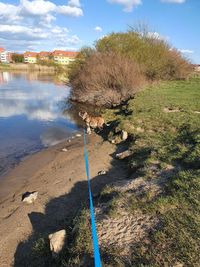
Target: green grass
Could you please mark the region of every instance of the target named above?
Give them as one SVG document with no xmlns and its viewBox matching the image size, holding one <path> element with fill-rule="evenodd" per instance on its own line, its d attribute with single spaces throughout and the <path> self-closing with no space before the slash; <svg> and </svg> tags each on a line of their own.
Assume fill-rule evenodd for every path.
<svg viewBox="0 0 200 267">
<path fill-rule="evenodd" d="M 161 174 L 166 172 L 165 182 L 163 190 L 163 194 L 154 198 L 149 197 L 150 191 L 145 195 L 137 197 L 133 194 L 127 202 L 127 205 L 132 212 L 139 209 L 146 213 L 157 216 L 160 220 L 160 225 L 156 233 L 150 235 L 150 244 L 146 245 L 142 243 L 135 247 L 132 254 L 131 261 L 134 266 L 172 266 L 179 262 L 187 266 L 199 266 L 200 259 L 198 250 L 200 243 L 200 160 L 200 114 L 195 113 L 195 111 L 200 111 L 200 78 L 194 78 L 188 81 L 181 81 L 164 83 L 155 87 L 155 85 L 139 93 L 134 99 L 130 100 L 126 108 L 131 115 L 126 116 L 123 112 L 117 116 L 120 128 L 125 130 L 133 137 L 133 141 L 129 143 L 129 148 L 133 150 L 133 155 L 129 162 L 130 168 L 139 175 L 143 175 L 144 179 L 163 179 Z M 172 112 L 168 113 L 164 112 L 165 107 L 174 110 L 179 108 L 180 112 Z M 110 110 L 106 112 L 107 118 L 111 119 L 115 112 Z M 165 170 L 166 166 L 174 166 L 174 171 L 172 172 Z"/>
<path fill-rule="evenodd" d="M 137 94 L 136 97 L 121 107 L 111 110 L 106 110 L 104 115 L 107 121 L 116 120 L 115 126 L 108 135 L 111 139 L 117 136 L 120 129 L 126 130 L 132 138 L 128 145 L 133 152 L 128 164 L 134 175 L 148 180 L 163 181 L 163 193 L 156 196 L 150 191 L 139 195 L 122 193 L 107 185 L 100 194 L 99 203 L 107 203 L 106 216 L 118 218 L 118 204 L 122 201 L 127 200 L 126 207 L 127 211 L 133 214 L 137 209 L 144 213 L 159 218 L 159 224 L 157 229 L 149 234 L 149 242 L 140 242 L 133 247 L 129 259 L 121 257 L 117 248 L 108 248 L 101 251 L 104 266 L 154 266 L 174 266 L 180 262 L 184 266 L 199 266 L 200 259 L 198 250 L 200 238 L 200 199 L 199 195 L 200 187 L 200 115 L 193 111 L 200 111 L 200 78 L 194 78 L 189 81 L 168 82 L 152 86 Z M 92 263 L 92 251 L 88 212 L 84 211 L 77 220 L 76 233 L 71 244 L 70 259 L 66 260 L 67 265 L 79 264 L 85 256 L 85 266 Z M 165 108 L 181 110 L 180 112 L 172 113 L 163 112 Z M 174 168 L 173 171 L 169 170 L 169 166 Z"/>
<path fill-rule="evenodd" d="M 133 215 L 137 209 L 160 220 L 155 232 L 151 231 L 148 238 L 149 242 L 140 242 L 132 247 L 131 252 L 128 259 L 120 256 L 120 249 L 110 247 L 106 249 L 100 249 L 104 267 L 113 266 L 136 266 L 140 267 L 175 266 L 180 262 L 180 266 L 195 267 L 199 266 L 200 258 L 199 254 L 200 236 L 200 139 L 200 114 L 193 111 L 200 111 L 200 78 L 194 78 L 188 81 L 169 82 L 147 88 L 121 107 L 111 110 L 106 110 L 104 115 L 107 121 L 116 120 L 115 126 L 108 135 L 112 138 L 117 135 L 120 129 L 126 130 L 131 137 L 128 146 L 134 152 L 127 164 L 135 177 L 141 176 L 148 181 L 162 181 L 163 185 L 162 194 L 156 195 L 150 190 L 145 193 L 137 195 L 124 192 L 122 193 L 110 186 L 106 186 L 101 193 L 98 202 L 107 204 L 106 215 L 117 218 L 117 207 L 120 200 L 127 201 L 125 209 Z M 70 223 L 67 249 L 60 259 L 60 266 L 93 266 L 93 257 L 90 227 L 89 211 L 85 209 Z M 46 253 L 45 243 L 42 238 L 35 246 L 35 251 Z M 163 108 L 179 109 L 180 112 L 165 113 Z"/>
</svg>

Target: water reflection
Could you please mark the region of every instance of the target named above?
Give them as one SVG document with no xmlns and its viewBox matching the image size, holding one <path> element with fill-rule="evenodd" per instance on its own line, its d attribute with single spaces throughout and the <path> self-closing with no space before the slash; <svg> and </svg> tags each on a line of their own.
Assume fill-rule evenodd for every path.
<svg viewBox="0 0 200 267">
<path fill-rule="evenodd" d="M 12 77 L 12 74 L 11 76 L 9 72 L 0 72 L 0 85 L 6 83 L 10 81 Z"/>
<path fill-rule="evenodd" d="M 35 72 L 30 73 L 0 72 L 0 174 L 9 166 L 17 162 L 23 156 L 40 149 L 44 146 L 49 146 L 54 145 L 65 139 L 75 131 L 77 130 L 76 122 L 68 112 L 63 112 L 64 109 L 68 111 L 68 106 L 66 104 L 66 100 L 70 92 L 70 88 L 62 84 L 57 84 L 54 79 L 54 76 L 45 75 Z"/>
<path fill-rule="evenodd" d="M 1 73 L 2 82 L 0 85 L 0 117 L 9 117 L 24 114 L 28 119 L 45 120 L 47 121 L 54 120 L 60 116 L 60 109 L 58 105 L 59 102 L 68 96 L 69 92 L 69 88 L 66 88 L 66 86 L 58 86 L 51 82 L 47 80 L 47 78 L 35 73 L 33 74 L 16 74 L 5 72 Z"/>
</svg>

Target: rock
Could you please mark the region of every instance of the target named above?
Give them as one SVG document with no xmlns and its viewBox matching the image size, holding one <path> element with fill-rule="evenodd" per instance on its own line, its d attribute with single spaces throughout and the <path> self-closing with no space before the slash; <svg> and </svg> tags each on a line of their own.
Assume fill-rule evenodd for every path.
<svg viewBox="0 0 200 267">
<path fill-rule="evenodd" d="M 22 201 L 27 203 L 30 204 L 34 202 L 37 198 L 38 196 L 38 192 L 36 191 L 32 192 L 27 192 L 22 195 Z"/>
<path fill-rule="evenodd" d="M 67 148 L 63 148 L 62 150 L 63 152 L 67 152 L 69 150 Z"/>
<path fill-rule="evenodd" d="M 140 127 L 138 127 L 137 126 L 136 131 L 142 133 L 144 132 L 144 129 Z"/>
<path fill-rule="evenodd" d="M 115 139 L 111 140 L 112 145 L 113 144 L 117 143 L 116 142 Z"/>
<path fill-rule="evenodd" d="M 107 172 L 104 170 L 102 170 L 98 172 L 98 175 L 105 175 Z"/>
<path fill-rule="evenodd" d="M 178 108 L 174 108 L 176 109 L 166 107 L 162 110 L 166 113 L 167 113 L 181 112 L 182 110 Z"/>
<path fill-rule="evenodd" d="M 122 132 L 121 137 L 123 141 L 126 141 L 128 137 L 128 133 L 126 131 L 122 130 Z"/>
<path fill-rule="evenodd" d="M 124 159 L 132 155 L 134 153 L 132 151 L 128 150 L 125 151 L 121 153 L 116 154 L 116 158 L 119 159 Z"/>
<path fill-rule="evenodd" d="M 76 137 L 81 137 L 83 135 L 80 134 L 76 134 Z"/>
<path fill-rule="evenodd" d="M 184 265 L 182 263 L 178 262 L 176 262 L 174 266 L 173 264 L 173 267 L 183 267 Z"/>
<path fill-rule="evenodd" d="M 71 141 L 69 138 L 68 142 L 70 143 Z"/>
<path fill-rule="evenodd" d="M 62 250 L 64 246 L 65 242 L 66 235 L 66 231 L 65 230 L 62 230 L 58 231 L 49 235 L 50 247 L 51 253 L 52 251 L 52 255 L 55 259 L 58 255 Z"/>
</svg>

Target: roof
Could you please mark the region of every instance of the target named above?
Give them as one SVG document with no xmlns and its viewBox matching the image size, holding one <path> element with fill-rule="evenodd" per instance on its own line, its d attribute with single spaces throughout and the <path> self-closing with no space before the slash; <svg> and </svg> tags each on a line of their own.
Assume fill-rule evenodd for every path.
<svg viewBox="0 0 200 267">
<path fill-rule="evenodd" d="M 52 55 L 55 56 L 59 56 L 72 57 L 76 57 L 78 54 L 78 52 L 66 51 L 58 50 L 54 50 L 56 51 L 53 51 Z"/>
<path fill-rule="evenodd" d="M 24 53 L 24 56 L 27 57 L 37 57 L 38 53 L 34 52 L 28 52 L 28 51 Z"/>
<path fill-rule="evenodd" d="M 5 51 L 5 49 L 1 47 L 0 48 L 0 53 Z"/>
<path fill-rule="evenodd" d="M 42 51 L 37 54 L 41 57 L 47 57 L 51 55 L 51 52 L 46 51 Z"/>
</svg>

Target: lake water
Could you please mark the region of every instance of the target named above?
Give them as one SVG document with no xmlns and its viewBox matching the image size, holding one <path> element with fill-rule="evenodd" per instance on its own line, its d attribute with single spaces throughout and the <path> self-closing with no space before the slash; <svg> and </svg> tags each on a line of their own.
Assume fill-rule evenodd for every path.
<svg viewBox="0 0 200 267">
<path fill-rule="evenodd" d="M 66 100 L 70 92 L 70 88 L 55 81 L 56 77 L 37 73 L 38 72 L 28 73 L 0 72 L 0 175 L 17 163 L 25 156 L 40 150 L 45 147 L 54 145 L 66 139 L 78 130 L 77 124 L 70 113 L 70 107 L 66 104 Z"/>
</svg>

